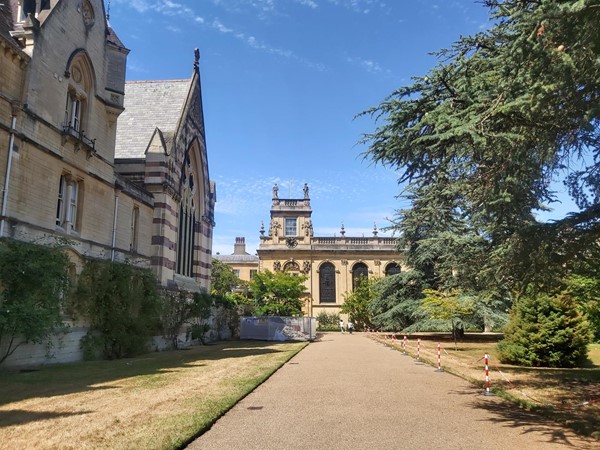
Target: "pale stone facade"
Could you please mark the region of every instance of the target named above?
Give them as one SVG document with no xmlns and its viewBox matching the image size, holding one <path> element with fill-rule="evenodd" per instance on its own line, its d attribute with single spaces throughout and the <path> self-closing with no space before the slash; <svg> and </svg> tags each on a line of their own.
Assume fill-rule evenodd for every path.
<svg viewBox="0 0 600 450">
<path fill-rule="evenodd" d="M 213 257 L 231 267 L 236 275 L 240 280 L 249 282 L 258 271 L 259 267 L 259 260 L 258 256 L 252 255 L 246 252 L 245 237 L 236 237 L 236 241 L 234 245 L 234 252 L 230 255 L 223 255 L 217 254 Z"/>
<path fill-rule="evenodd" d="M 197 53 L 190 79 L 177 82 L 179 95 L 171 97 L 168 109 L 160 96 L 150 97 L 153 106 L 172 113 L 166 122 L 153 123 L 128 111 L 128 102 L 148 101 L 143 88 L 151 88 L 150 83 L 128 93 L 125 80 L 128 50 L 108 25 L 102 0 L 7 0 L 0 3 L 0 180 L 4 188 L 1 202 L 0 237 L 52 244 L 57 238 L 68 238 L 67 250 L 76 273 L 87 258 L 99 258 L 130 262 L 142 267 L 151 267 L 164 287 L 197 291 L 209 289 L 215 190 L 209 179 Z M 128 126 L 119 126 L 124 116 L 144 135 L 127 142 Z"/>
<path fill-rule="evenodd" d="M 396 238 L 378 236 L 378 231 L 374 226 L 373 237 L 346 237 L 343 226 L 338 237 L 318 237 L 313 235 L 312 212 L 308 188 L 305 184 L 303 198 L 287 199 L 279 198 L 277 185 L 273 190 L 272 203 L 268 230 L 261 229 L 260 245 L 257 251 L 259 259 L 259 270 L 282 271 L 307 276 L 304 311 L 306 315 L 315 317 L 321 312 L 338 313 L 347 293 L 352 292 L 354 280 L 359 276 L 366 276 L 370 278 L 379 278 L 405 270 L 402 255 L 396 250 Z"/>
</svg>

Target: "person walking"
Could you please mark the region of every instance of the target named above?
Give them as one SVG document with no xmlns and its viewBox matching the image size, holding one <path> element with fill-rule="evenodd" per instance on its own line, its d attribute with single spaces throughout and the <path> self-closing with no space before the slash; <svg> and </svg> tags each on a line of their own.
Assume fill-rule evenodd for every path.
<svg viewBox="0 0 600 450">
<path fill-rule="evenodd" d="M 354 326 L 352 321 L 349 319 L 347 326 L 348 330 L 348 333 L 351 334 L 352 334 Z"/>
<path fill-rule="evenodd" d="M 344 323 L 343 319 L 340 319 L 339 323 L 340 329 L 342 334 L 344 334 L 345 330 L 344 329 Z"/>
</svg>

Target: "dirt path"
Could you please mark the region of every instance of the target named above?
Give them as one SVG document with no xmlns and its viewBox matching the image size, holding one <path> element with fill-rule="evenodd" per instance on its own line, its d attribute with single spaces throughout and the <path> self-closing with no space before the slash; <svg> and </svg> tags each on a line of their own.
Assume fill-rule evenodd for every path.
<svg viewBox="0 0 600 450">
<path fill-rule="evenodd" d="M 498 398 L 482 396 L 481 390 L 450 374 L 437 372 L 430 366 L 417 364 L 413 359 L 376 343 L 362 335 L 330 333 L 310 345 L 286 364 L 267 381 L 225 415 L 206 433 L 188 447 L 193 450 L 226 449 L 411 449 L 547 449 L 570 448 L 583 449 L 600 448 L 598 441 L 585 440 L 541 417 L 525 412 Z"/>
</svg>

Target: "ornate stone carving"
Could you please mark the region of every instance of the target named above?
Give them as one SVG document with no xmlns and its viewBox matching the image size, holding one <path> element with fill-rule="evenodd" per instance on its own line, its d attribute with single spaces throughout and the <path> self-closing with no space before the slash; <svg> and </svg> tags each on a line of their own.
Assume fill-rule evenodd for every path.
<svg viewBox="0 0 600 450">
<path fill-rule="evenodd" d="M 281 224 L 274 219 L 271 222 L 269 231 L 269 235 L 274 236 L 278 236 L 278 231 L 281 227 Z"/>
<path fill-rule="evenodd" d="M 310 261 L 304 261 L 303 264 L 303 270 L 301 270 L 305 273 L 309 273 L 311 269 L 311 265 Z"/>
</svg>

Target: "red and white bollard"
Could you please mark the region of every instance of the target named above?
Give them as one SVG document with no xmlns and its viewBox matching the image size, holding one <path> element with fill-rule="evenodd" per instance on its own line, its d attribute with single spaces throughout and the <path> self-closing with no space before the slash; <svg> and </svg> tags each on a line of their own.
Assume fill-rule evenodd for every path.
<svg viewBox="0 0 600 450">
<path fill-rule="evenodd" d="M 494 395 L 494 394 L 490 392 L 490 388 L 489 367 L 489 354 L 485 353 L 484 357 L 485 369 L 485 390 L 482 394 L 486 396 L 490 396 Z"/>
<path fill-rule="evenodd" d="M 420 363 L 420 338 L 418 338 L 417 341 L 417 353 L 416 357 L 415 362 Z"/>
<path fill-rule="evenodd" d="M 438 365 L 436 372 L 442 372 L 444 371 L 442 367 L 441 366 L 441 344 L 439 341 L 438 344 L 437 349 L 438 353 L 438 357 L 437 361 Z"/>
<path fill-rule="evenodd" d="M 406 334 L 403 338 L 402 344 L 403 354 L 405 355 L 407 354 L 406 350 L 407 346 L 407 342 L 408 340 Z"/>
</svg>

